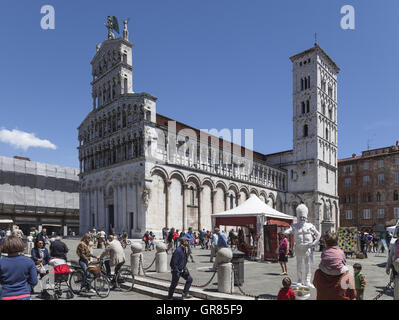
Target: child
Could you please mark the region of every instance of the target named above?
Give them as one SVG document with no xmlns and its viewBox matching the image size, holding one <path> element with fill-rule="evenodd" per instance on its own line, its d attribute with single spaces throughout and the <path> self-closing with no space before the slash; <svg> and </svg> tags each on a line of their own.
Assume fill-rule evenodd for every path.
<svg viewBox="0 0 399 320">
<path fill-rule="evenodd" d="M 366 283 L 365 278 L 361 271 L 363 269 L 362 268 L 361 264 L 357 263 L 356 262 L 353 266 L 354 271 L 355 285 L 356 290 L 357 294 L 356 300 L 363 300 L 363 296 Z"/>
<path fill-rule="evenodd" d="M 281 288 L 278 294 L 277 300 L 296 300 L 296 297 L 294 292 L 291 288 L 291 279 L 287 277 L 286 277 L 282 280 L 283 288 Z"/>
<path fill-rule="evenodd" d="M 349 269 L 346 263 L 345 255 L 343 251 L 337 246 L 338 240 L 337 234 L 334 232 L 328 232 L 325 236 L 325 240 L 326 248 L 323 249 L 321 257 L 321 262 L 319 266 L 320 270 L 324 273 L 328 275 L 340 275 L 345 273 L 349 271 Z"/>
</svg>

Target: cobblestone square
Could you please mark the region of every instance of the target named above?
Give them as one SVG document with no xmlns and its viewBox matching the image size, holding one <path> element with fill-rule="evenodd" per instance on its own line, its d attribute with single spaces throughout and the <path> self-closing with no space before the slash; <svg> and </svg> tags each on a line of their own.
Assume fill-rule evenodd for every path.
<svg viewBox="0 0 399 320">
<path fill-rule="evenodd" d="M 243 291 L 251 295 L 261 295 L 264 297 L 272 299 L 276 298 L 281 285 L 282 278 L 281 274 L 281 268 L 278 263 L 260 262 L 244 260 L 244 284 L 241 286 Z M 347 263 L 351 271 L 354 263 L 360 263 L 363 267 L 362 271 L 365 275 L 367 284 L 364 295 L 365 300 L 371 300 L 387 285 L 389 278 L 385 272 L 385 265 L 387 257 L 385 254 L 368 253 L 368 259 L 347 259 Z M 197 286 L 201 286 L 209 281 L 213 273 L 208 270 L 214 265 L 210 262 L 210 250 L 205 250 L 198 248 L 192 248 L 194 263 L 192 263 L 190 258 L 187 266 L 194 280 L 193 287 Z M 134 292 L 123 293 L 112 290 L 110 296 L 105 300 L 141 300 L 156 299 L 156 298 Z M 65 242 L 69 248 L 68 258 L 70 262 L 77 262 L 78 259 L 75 252 L 78 242 L 76 239 L 66 239 Z M 171 273 L 155 273 L 155 263 L 146 273 L 149 277 L 171 281 Z M 294 283 L 296 280 L 296 257 L 288 259 L 288 275 Z M 151 265 L 155 257 L 155 251 L 143 251 L 143 264 L 145 268 Z M 312 267 L 312 276 L 320 261 L 321 252 L 315 251 L 315 262 Z M 94 294 L 84 296 L 75 296 L 74 299 L 85 300 L 95 300 L 100 299 Z M 217 291 L 217 277 L 216 275 L 210 285 L 204 290 Z M 389 291 L 379 299 L 382 300 L 392 300 L 392 292 Z M 129 246 L 125 250 L 127 260 L 125 264 L 130 265 L 130 257 L 131 251 Z M 312 289 L 310 300 L 316 300 L 316 292 Z M 94 255 L 100 255 L 103 249 L 94 249 Z M 237 287 L 235 287 L 235 294 L 239 295 L 240 293 Z M 168 254 L 168 264 L 172 255 Z M 37 286 L 35 291 L 39 291 L 39 286 Z"/>
</svg>

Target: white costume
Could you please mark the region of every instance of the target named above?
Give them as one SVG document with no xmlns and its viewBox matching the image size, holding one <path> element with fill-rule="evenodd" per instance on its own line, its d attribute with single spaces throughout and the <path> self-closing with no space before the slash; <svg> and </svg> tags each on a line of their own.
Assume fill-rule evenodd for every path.
<svg viewBox="0 0 399 320">
<path fill-rule="evenodd" d="M 310 223 L 307 223 L 308 209 L 304 204 L 300 204 L 296 209 L 297 217 L 299 221 L 291 226 L 290 228 L 285 231 L 285 236 L 293 233 L 295 246 L 294 249 L 297 261 L 297 268 L 298 284 L 303 284 L 311 288 L 315 288 L 314 287 L 311 282 L 311 263 L 313 263 L 313 252 L 312 248 L 319 242 L 321 235 L 314 225 Z M 305 263 L 306 283 L 303 282 L 302 274 L 302 270 L 303 260 Z M 317 238 L 313 241 L 313 235 Z"/>
</svg>

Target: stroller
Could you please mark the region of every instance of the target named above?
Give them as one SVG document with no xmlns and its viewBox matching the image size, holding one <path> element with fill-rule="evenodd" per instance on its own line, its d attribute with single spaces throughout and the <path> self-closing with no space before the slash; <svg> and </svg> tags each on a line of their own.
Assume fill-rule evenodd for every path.
<svg viewBox="0 0 399 320">
<path fill-rule="evenodd" d="M 72 289 L 70 287 L 68 282 L 70 273 L 70 269 L 65 260 L 58 258 L 53 258 L 49 261 L 49 265 L 54 267 L 52 271 L 50 272 L 54 274 L 53 296 L 52 294 L 50 299 L 56 300 L 61 299 L 63 292 L 63 287 L 67 286 L 65 291 L 67 299 L 72 299 L 74 296 Z"/>
</svg>

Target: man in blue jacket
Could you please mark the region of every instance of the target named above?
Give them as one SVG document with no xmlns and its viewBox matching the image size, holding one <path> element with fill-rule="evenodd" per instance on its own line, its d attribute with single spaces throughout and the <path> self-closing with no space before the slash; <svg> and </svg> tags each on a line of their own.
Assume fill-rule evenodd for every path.
<svg viewBox="0 0 399 320">
<path fill-rule="evenodd" d="M 188 255 L 187 257 L 187 248 L 190 246 L 188 237 L 183 237 L 179 239 L 181 244 L 174 252 L 171 259 L 170 264 L 172 276 L 172 281 L 169 290 L 168 298 L 169 300 L 173 299 L 173 295 L 176 287 L 178 283 L 180 277 L 186 280 L 182 296 L 182 299 L 187 299 L 192 297 L 189 294 L 189 289 L 191 285 L 193 280 L 189 273 L 188 269 L 186 267 Z"/>
</svg>

